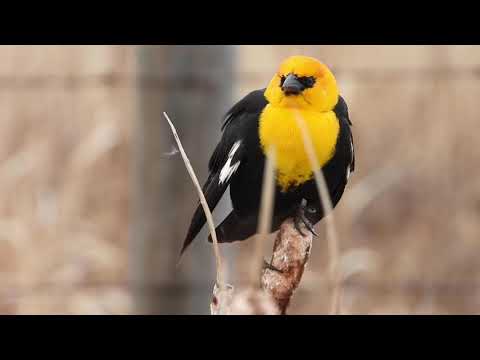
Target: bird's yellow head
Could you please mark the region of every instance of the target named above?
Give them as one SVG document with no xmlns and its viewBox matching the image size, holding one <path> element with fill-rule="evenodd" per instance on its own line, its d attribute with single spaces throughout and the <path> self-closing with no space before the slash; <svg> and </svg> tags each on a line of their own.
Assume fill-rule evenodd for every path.
<svg viewBox="0 0 480 360">
<path fill-rule="evenodd" d="M 271 105 L 276 107 L 295 108 L 321 112 L 329 111 L 333 109 L 338 100 L 339 92 L 335 78 L 327 66 L 314 58 L 305 56 L 292 56 L 283 61 L 278 70 L 270 82 L 264 94 Z"/>
</svg>

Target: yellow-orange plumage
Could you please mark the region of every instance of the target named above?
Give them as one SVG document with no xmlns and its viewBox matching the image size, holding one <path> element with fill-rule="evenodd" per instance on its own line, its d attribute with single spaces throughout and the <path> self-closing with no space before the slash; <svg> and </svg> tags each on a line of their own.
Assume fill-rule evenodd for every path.
<svg viewBox="0 0 480 360">
<path fill-rule="evenodd" d="M 270 101 L 260 116 L 259 127 L 259 135 L 262 148 L 265 149 L 272 145 L 277 149 L 277 182 L 284 191 L 289 187 L 302 184 L 312 178 L 313 172 L 307 155 L 305 151 L 302 135 L 297 125 L 296 116 L 300 116 L 306 123 L 320 166 L 324 165 L 331 159 L 334 154 L 339 131 L 339 123 L 333 109 L 338 99 L 339 92 L 334 76 L 326 66 L 317 60 L 309 57 L 295 56 L 289 58 L 282 63 L 277 73 L 271 81 L 265 92 L 265 97 Z M 299 77 L 312 76 L 316 79 L 314 86 L 303 91 L 301 95 L 287 96 L 281 89 L 282 76 L 286 76 L 293 73 Z"/>
<path fill-rule="evenodd" d="M 258 213 L 263 193 L 265 159 L 272 145 L 276 151 L 276 186 L 274 190 L 275 203 L 272 221 L 272 231 L 277 230 L 282 222 L 292 216 L 297 230 L 301 231 L 299 225 L 302 221 L 310 231 L 314 232 L 313 226 L 325 216 L 322 203 L 313 178 L 313 170 L 305 149 L 303 132 L 298 125 L 301 117 L 310 136 L 318 162 L 322 169 L 333 208 L 338 203 L 343 193 L 349 177 L 355 166 L 353 143 L 347 104 L 339 92 L 335 78 L 327 66 L 313 58 L 304 56 L 292 56 L 284 61 L 278 68 L 266 89 L 259 89 L 251 92 L 238 102 L 227 112 L 222 129 L 224 133 L 209 162 L 209 176 L 203 187 L 208 204 L 213 209 L 229 186 L 233 210 L 216 228 L 218 242 L 230 242 L 247 239 L 254 234 L 258 226 Z M 192 218 L 182 251 L 191 243 L 206 221 L 202 207 L 198 206 Z"/>
<path fill-rule="evenodd" d="M 301 110 L 289 110 L 268 105 L 263 112 L 260 119 L 260 139 L 262 147 L 266 149 L 271 145 L 275 145 L 276 153 L 277 181 L 283 190 L 287 190 L 290 185 L 299 185 L 312 178 L 313 174 L 309 159 L 305 151 L 302 135 L 300 130 L 297 125 L 296 116 L 301 116 L 304 120 L 312 140 L 319 164 L 322 166 L 328 162 L 334 154 L 336 142 L 339 131 L 339 123 L 333 111 L 320 113 L 311 111 Z"/>
</svg>

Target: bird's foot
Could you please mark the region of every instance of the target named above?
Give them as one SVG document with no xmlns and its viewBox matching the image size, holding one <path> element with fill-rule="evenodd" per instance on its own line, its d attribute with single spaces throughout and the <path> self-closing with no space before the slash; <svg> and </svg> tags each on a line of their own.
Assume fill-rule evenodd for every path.
<svg viewBox="0 0 480 360">
<path fill-rule="evenodd" d="M 303 236 L 307 236 L 302 230 L 300 225 L 301 221 L 306 227 L 314 236 L 319 236 L 314 229 L 314 224 L 308 219 L 307 215 L 313 215 L 318 211 L 314 207 L 307 206 L 307 202 L 304 198 L 298 208 L 294 217 L 294 223 L 295 229 Z"/>
<path fill-rule="evenodd" d="M 282 273 L 282 270 L 279 269 L 274 266 L 271 263 L 267 262 L 264 258 L 263 261 L 263 269 L 267 269 L 280 273 Z"/>
</svg>

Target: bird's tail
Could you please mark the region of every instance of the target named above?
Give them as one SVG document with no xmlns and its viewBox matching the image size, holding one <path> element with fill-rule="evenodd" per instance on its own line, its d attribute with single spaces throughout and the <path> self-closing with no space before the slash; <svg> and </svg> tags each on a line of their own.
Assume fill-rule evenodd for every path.
<svg viewBox="0 0 480 360">
<path fill-rule="evenodd" d="M 200 231 L 206 222 L 206 218 L 204 210 L 202 206 L 199 202 L 191 221 L 191 223 L 182 247 L 177 264 L 177 266 L 183 254 L 187 248 L 193 241 Z M 218 174 L 210 174 L 205 184 L 202 189 L 206 199 L 208 207 L 213 211 L 225 190 L 225 186 L 219 187 L 218 184 Z"/>
<path fill-rule="evenodd" d="M 246 239 L 255 234 L 256 230 L 256 219 L 239 219 L 237 215 L 232 211 L 223 221 L 220 225 L 217 226 L 216 231 L 217 239 L 219 243 L 229 243 L 237 241 L 241 241 Z M 210 234 L 207 241 L 213 242 Z"/>
<path fill-rule="evenodd" d="M 179 262 L 183 254 L 187 248 L 193 241 L 202 228 L 206 222 L 206 218 L 205 213 L 202 206 L 199 204 L 192 218 L 191 223 L 183 244 L 179 257 Z"/>
<path fill-rule="evenodd" d="M 255 230 L 255 224 L 252 226 L 247 223 L 240 222 L 238 218 L 233 211 L 224 219 L 224 221 L 216 227 L 216 232 L 218 243 L 227 243 L 245 239 L 254 234 Z M 183 255 L 186 250 L 196 237 L 206 223 L 206 219 L 204 211 L 201 205 L 199 205 L 194 214 L 188 231 L 186 236 L 177 262 L 177 266 L 179 265 Z M 211 234 L 208 237 L 208 241 L 212 242 Z"/>
</svg>

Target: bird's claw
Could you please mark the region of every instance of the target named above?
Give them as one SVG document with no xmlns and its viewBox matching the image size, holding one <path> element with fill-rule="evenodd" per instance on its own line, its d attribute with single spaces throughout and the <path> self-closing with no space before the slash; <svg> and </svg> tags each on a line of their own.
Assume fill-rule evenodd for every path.
<svg viewBox="0 0 480 360">
<path fill-rule="evenodd" d="M 282 273 L 282 271 L 271 264 L 272 263 L 267 262 L 264 258 L 263 260 L 263 269 L 267 269 L 277 272 Z"/>
<path fill-rule="evenodd" d="M 306 200 L 303 199 L 299 207 L 298 208 L 294 218 L 294 226 L 297 231 L 303 236 L 305 237 L 306 235 L 302 230 L 300 224 L 301 221 L 305 226 L 313 235 L 317 237 L 318 235 L 316 232 L 312 223 L 307 217 L 305 213 L 305 211 L 307 211 L 312 212 L 317 210 L 313 209 L 309 209 L 307 206 Z"/>
</svg>

